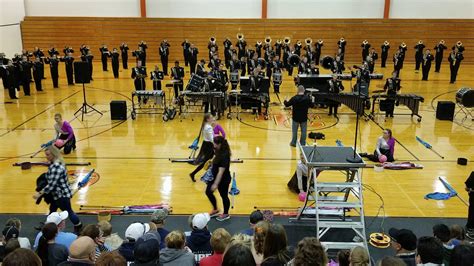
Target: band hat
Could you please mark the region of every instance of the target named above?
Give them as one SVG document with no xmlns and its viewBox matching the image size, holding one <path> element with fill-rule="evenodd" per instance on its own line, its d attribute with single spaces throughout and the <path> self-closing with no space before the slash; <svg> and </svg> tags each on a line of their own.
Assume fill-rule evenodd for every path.
<svg viewBox="0 0 474 266">
<path fill-rule="evenodd" d="M 210 215 L 207 213 L 199 213 L 195 215 L 192 220 L 192 224 L 193 228 L 198 229 L 204 229 L 207 225 L 210 220 Z"/>
<path fill-rule="evenodd" d="M 125 238 L 129 240 L 135 241 L 146 234 L 150 229 L 150 225 L 147 223 L 143 223 L 135 222 L 137 223 L 132 223 L 132 224 L 128 226 L 125 232 Z"/>
<path fill-rule="evenodd" d="M 61 212 L 54 212 L 49 215 L 48 216 L 45 223 L 55 223 L 53 224 L 59 225 L 62 221 L 67 219 L 68 217 L 68 213 L 67 211 L 63 211 Z"/>
</svg>

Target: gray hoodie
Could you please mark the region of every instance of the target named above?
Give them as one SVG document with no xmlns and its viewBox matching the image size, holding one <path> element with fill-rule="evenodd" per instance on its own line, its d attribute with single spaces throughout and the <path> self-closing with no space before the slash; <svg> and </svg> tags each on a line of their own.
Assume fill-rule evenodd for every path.
<svg viewBox="0 0 474 266">
<path fill-rule="evenodd" d="M 195 265 L 195 261 L 193 253 L 188 252 L 187 250 L 181 249 L 175 249 L 165 248 L 160 251 L 160 255 L 159 262 L 160 260 L 160 265 L 167 266 L 193 266 Z"/>
</svg>

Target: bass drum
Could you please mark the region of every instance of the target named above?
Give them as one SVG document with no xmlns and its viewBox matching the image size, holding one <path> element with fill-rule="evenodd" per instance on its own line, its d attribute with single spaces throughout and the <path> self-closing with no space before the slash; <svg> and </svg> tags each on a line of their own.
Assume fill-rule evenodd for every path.
<svg viewBox="0 0 474 266">
<path fill-rule="evenodd" d="M 467 108 L 470 108 L 474 107 L 474 90 L 470 88 L 460 88 L 456 94 L 456 102 L 462 105 Z"/>
<path fill-rule="evenodd" d="M 320 62 L 321 66 L 323 66 L 324 69 L 331 69 L 333 66 L 334 62 L 334 58 L 330 56 L 324 56 L 326 57 L 322 58 Z"/>
</svg>

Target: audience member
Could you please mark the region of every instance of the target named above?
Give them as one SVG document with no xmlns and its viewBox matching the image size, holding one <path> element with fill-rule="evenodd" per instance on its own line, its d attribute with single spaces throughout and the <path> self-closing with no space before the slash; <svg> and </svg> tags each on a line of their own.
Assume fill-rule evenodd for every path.
<svg viewBox="0 0 474 266">
<path fill-rule="evenodd" d="M 42 263 L 40 257 L 31 250 L 23 248 L 18 248 L 12 252 L 7 256 L 6 256 L 1 265 L 4 266 L 42 266 Z"/>
<path fill-rule="evenodd" d="M 71 244 L 70 249 L 70 254 L 68 260 L 59 264 L 58 266 L 81 266 L 94 265 L 96 259 L 95 254 L 96 245 L 93 239 L 87 236 L 80 236 Z"/>
<path fill-rule="evenodd" d="M 19 233 L 21 233 L 21 226 L 22 228 L 21 220 L 17 218 L 11 218 L 7 220 L 5 225 L 6 227 L 11 226 L 13 226 L 18 229 Z M 20 244 L 21 248 L 24 248 L 31 249 L 31 244 L 29 239 L 25 237 L 20 237 L 18 236 L 17 238 Z"/>
<path fill-rule="evenodd" d="M 417 255 L 416 257 L 417 265 L 443 265 L 443 247 L 442 243 L 438 238 L 425 236 L 418 239 L 417 248 Z"/>
<path fill-rule="evenodd" d="M 344 250 L 339 250 L 337 254 L 337 259 L 339 266 L 349 266 L 350 264 L 350 255 L 351 251 L 346 249 Z"/>
<path fill-rule="evenodd" d="M 160 237 L 157 233 L 149 232 L 137 240 L 134 247 L 134 254 L 135 262 L 131 265 L 138 266 L 159 265 L 160 249 Z"/>
<path fill-rule="evenodd" d="M 261 264 L 263 260 L 263 255 L 264 241 L 270 225 L 270 223 L 266 221 L 262 220 L 256 224 L 254 228 L 254 232 L 252 242 L 252 253 L 254 256 L 255 261 L 257 265 Z"/>
<path fill-rule="evenodd" d="M 128 261 L 134 261 L 133 250 L 134 250 L 135 242 L 146 233 L 151 230 L 150 229 L 150 225 L 147 223 L 142 223 L 136 222 L 128 226 L 125 232 L 125 239 L 126 239 L 118 249 L 119 253 Z"/>
<path fill-rule="evenodd" d="M 256 210 L 252 212 L 249 217 L 249 223 L 250 227 L 249 228 L 242 231 L 241 232 L 241 233 L 246 234 L 250 236 L 253 236 L 254 232 L 254 228 L 256 224 L 264 219 L 263 214 L 260 210 Z"/>
<path fill-rule="evenodd" d="M 392 228 L 389 230 L 389 234 L 392 240 L 391 243 L 391 247 L 396 251 L 396 256 L 400 258 L 409 266 L 416 266 L 416 249 L 417 239 L 415 234 L 411 230 L 405 229 L 398 229 Z"/>
<path fill-rule="evenodd" d="M 283 226 L 279 224 L 272 224 L 269 228 L 264 243 L 264 247 L 263 251 L 264 257 L 263 261 L 261 265 L 263 266 L 284 265 L 291 260 L 291 255 L 288 249 L 287 242 L 287 236 L 285 230 Z"/>
<path fill-rule="evenodd" d="M 90 225 L 88 225 L 83 228 L 80 234 L 80 236 L 87 236 L 94 240 L 94 241 L 96 245 L 95 257 L 96 259 L 102 254 L 100 253 L 108 252 L 111 250 L 104 244 L 105 238 L 103 237 L 103 233 L 100 229 L 99 225 L 93 224 Z"/>
<path fill-rule="evenodd" d="M 57 225 L 58 229 L 58 233 L 55 240 L 55 243 L 60 244 L 65 246 L 69 249 L 70 244 L 78 237 L 75 234 L 63 231 L 66 227 L 66 221 L 68 218 L 68 214 L 67 210 L 62 212 L 54 212 L 48 215 L 45 224 L 49 223 L 53 223 Z M 42 236 L 42 232 L 39 232 L 35 239 L 34 244 L 33 246 L 35 250 L 37 249 L 39 240 Z"/>
<path fill-rule="evenodd" d="M 160 256 L 159 261 L 162 266 L 195 266 L 195 259 L 193 253 L 189 249 L 185 247 L 185 234 L 181 231 L 171 231 L 165 239 L 166 244 L 166 248 L 162 250 Z"/>
<path fill-rule="evenodd" d="M 97 260 L 95 265 L 98 266 L 127 266 L 127 263 L 124 257 L 120 255 L 121 254 L 117 251 L 111 251 L 113 252 L 108 252 L 101 254 L 101 255 Z"/>
<path fill-rule="evenodd" d="M 239 243 L 243 244 L 250 248 L 251 250 L 252 246 L 252 237 L 248 235 L 239 233 L 234 235 L 233 235 L 230 240 L 230 244 Z"/>
<path fill-rule="evenodd" d="M 186 244 L 192 251 L 195 256 L 195 259 L 197 263 L 203 258 L 212 255 L 212 249 L 210 243 L 211 235 L 207 227 L 208 222 L 210 221 L 210 217 L 208 213 L 199 213 L 194 216 L 192 220 L 193 228 L 190 236 L 186 237 Z"/>
<path fill-rule="evenodd" d="M 387 257 L 382 258 L 377 264 L 377 266 L 406 266 L 405 262 L 401 259 L 397 257 L 385 256 Z"/>
<path fill-rule="evenodd" d="M 104 245 L 108 247 L 111 251 L 113 250 L 117 250 L 123 242 L 123 239 L 117 234 L 119 233 L 112 233 L 112 225 L 107 221 L 99 221 L 98 225 L 100 229 L 103 233 L 104 241 Z"/>
<path fill-rule="evenodd" d="M 68 249 L 64 245 L 56 243 L 55 239 L 56 239 L 58 232 L 58 226 L 54 223 L 46 223 L 42 229 L 42 235 L 39 240 L 37 251 L 38 256 L 40 257 L 43 265 L 55 266 L 62 262 L 66 261 L 68 257 Z"/>
<path fill-rule="evenodd" d="M 349 265 L 352 266 L 369 266 L 370 264 L 370 260 L 367 249 L 362 247 L 357 246 L 359 247 L 354 247 L 351 251 L 349 259 L 350 263 Z"/>
<path fill-rule="evenodd" d="M 6 226 L 2 232 L 2 237 L 0 237 L 0 263 L 6 255 L 10 252 L 14 250 L 11 249 L 15 247 L 15 240 L 18 244 L 17 236 L 18 238 L 19 233 L 18 229 L 16 227 L 12 226 Z"/>
<path fill-rule="evenodd" d="M 465 242 L 465 236 L 466 232 L 464 228 L 461 226 L 457 224 L 455 224 L 450 226 L 450 240 L 449 244 L 456 246 L 460 245 L 464 240 Z"/>
<path fill-rule="evenodd" d="M 319 241 L 314 237 L 304 237 L 297 245 L 295 251 L 295 255 L 293 261 L 293 266 L 326 266 L 328 262 L 328 258 L 327 257 L 324 249 Z"/>
<path fill-rule="evenodd" d="M 438 224 L 434 226 L 433 225 L 432 231 L 433 229 L 433 236 L 438 239 L 443 243 L 443 262 L 445 266 L 449 266 L 450 265 L 450 261 L 452 250 L 454 249 L 454 245 L 450 244 L 449 245 L 450 239 L 450 231 L 448 226 L 444 224 Z"/>
<path fill-rule="evenodd" d="M 20 244 L 17 238 L 10 238 L 5 245 L 5 249 L 3 258 L 9 254 L 10 253 L 19 248 L 21 248 Z"/>
<path fill-rule="evenodd" d="M 162 249 L 166 247 L 165 243 L 165 239 L 169 231 L 164 228 L 165 222 L 169 214 L 167 209 L 157 209 L 159 210 L 155 210 L 151 217 L 151 222 L 155 224 L 157 228 L 157 232 L 159 233 L 160 237 L 160 249 Z"/>
<path fill-rule="evenodd" d="M 223 257 L 222 266 L 239 266 L 244 265 L 249 266 L 253 266 L 257 265 L 255 262 L 254 258 L 250 249 L 247 245 L 240 243 L 236 243 L 234 244 L 230 244 Z"/>
<path fill-rule="evenodd" d="M 453 251 L 451 257 L 450 265 L 455 266 L 470 266 L 474 265 L 474 246 L 467 244 L 461 244 L 457 246 L 453 249 Z"/>
<path fill-rule="evenodd" d="M 214 230 L 211 237 L 210 242 L 213 252 L 211 256 L 204 258 L 200 260 L 200 266 L 221 266 L 223 258 L 223 254 L 227 246 L 230 242 L 231 236 L 226 230 L 222 228 L 217 228 L 219 229 Z"/>
</svg>

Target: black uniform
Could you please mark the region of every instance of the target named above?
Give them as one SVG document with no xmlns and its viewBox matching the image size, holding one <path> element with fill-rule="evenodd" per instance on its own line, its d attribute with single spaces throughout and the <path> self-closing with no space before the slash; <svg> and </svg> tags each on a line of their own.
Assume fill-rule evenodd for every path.
<svg viewBox="0 0 474 266">
<path fill-rule="evenodd" d="M 237 53 L 238 52 L 234 49 L 228 49 L 224 51 L 225 63 L 227 69 L 231 68 L 230 67 L 230 62 L 232 59 L 233 55 Z"/>
<path fill-rule="evenodd" d="M 218 59 L 211 58 L 209 61 L 208 66 L 211 70 L 212 71 L 216 69 L 218 69 L 219 65 L 221 64 L 221 60 L 217 58 Z"/>
<path fill-rule="evenodd" d="M 296 55 L 301 56 L 301 53 L 302 45 L 297 43 L 295 44 L 294 45 L 294 54 L 298 54 Z"/>
<path fill-rule="evenodd" d="M 329 81 L 328 79 L 329 89 L 329 93 L 338 94 L 342 91 L 344 90 L 344 88 L 342 84 L 342 81 L 338 80 L 330 79 Z M 329 105 L 329 111 L 328 115 L 330 115 L 334 114 L 335 117 L 337 117 L 337 112 L 339 104 L 338 102 L 334 101 L 329 101 L 328 107 Z"/>
<path fill-rule="evenodd" d="M 452 51 L 450 54 L 450 57 L 449 55 L 448 60 L 450 64 L 450 68 L 451 74 L 450 83 L 454 83 L 456 80 L 457 75 L 460 65 L 461 62 L 464 58 L 462 53 L 460 52 L 455 53 L 457 52 Z"/>
<path fill-rule="evenodd" d="M 288 46 L 288 50 L 287 48 L 283 57 L 283 60 L 287 71 L 289 76 L 292 76 L 293 70 L 293 66 L 289 63 L 289 59 L 293 54 L 293 53 Z M 286 62 L 285 64 L 285 60 L 286 58 Z"/>
<path fill-rule="evenodd" d="M 345 66 L 343 61 L 341 59 L 340 61 L 334 60 L 333 64 L 331 69 L 332 73 L 339 74 L 343 74 L 341 73 L 345 70 Z"/>
<path fill-rule="evenodd" d="M 198 64 L 197 67 L 196 71 L 196 75 L 200 76 L 201 77 L 205 77 L 207 76 L 207 72 L 205 68 L 206 67 L 200 64 Z"/>
<path fill-rule="evenodd" d="M 384 43 L 381 47 L 381 67 L 384 68 L 386 67 L 386 63 L 388 56 L 388 52 L 390 48 L 390 45 L 386 45 Z"/>
<path fill-rule="evenodd" d="M 393 58 L 394 66 L 394 71 L 396 71 L 397 75 L 397 77 L 399 77 L 401 69 L 403 68 L 403 63 L 404 57 L 402 53 L 398 53 L 398 55 L 396 54 L 395 53 Z"/>
<path fill-rule="evenodd" d="M 68 85 L 74 85 L 73 75 L 74 73 L 73 66 L 74 58 L 71 56 L 66 56 L 60 59 L 62 60 L 59 61 L 65 62 L 65 66 L 66 72 L 67 77 Z"/>
<path fill-rule="evenodd" d="M 107 57 L 109 57 L 110 53 L 108 49 L 109 48 L 104 47 L 100 47 L 99 50 L 101 54 L 101 58 L 102 66 L 103 71 L 108 71 L 107 61 Z"/>
<path fill-rule="evenodd" d="M 241 68 L 241 62 L 238 60 L 231 60 L 229 63 L 229 67 L 230 73 L 237 73 L 238 76 L 238 72 Z M 238 84 L 238 81 L 232 81 L 231 79 L 231 82 L 232 90 L 236 89 Z"/>
<path fill-rule="evenodd" d="M 370 82 L 370 73 L 368 69 L 366 68 L 359 68 L 356 73 L 352 73 L 352 76 L 357 78 L 357 81 L 355 85 L 355 92 L 359 92 L 362 95 L 368 95 L 369 88 Z"/>
<path fill-rule="evenodd" d="M 313 49 L 311 45 L 306 45 L 304 48 L 304 49 L 306 52 L 306 57 L 308 61 L 308 62 L 310 65 L 313 61 Z"/>
<path fill-rule="evenodd" d="M 39 61 L 37 61 L 33 63 L 33 74 L 35 85 L 37 91 L 43 91 L 42 88 L 42 84 L 41 82 L 43 77 L 41 70 L 42 69 L 44 69 L 44 65 L 43 62 Z"/>
<path fill-rule="evenodd" d="M 374 53 L 370 53 L 369 55 L 371 59 L 369 62 L 368 60 L 369 72 L 372 73 L 374 72 L 376 60 L 378 59 L 378 53 L 376 52 L 372 52 Z"/>
<path fill-rule="evenodd" d="M 341 41 L 340 39 L 337 43 L 338 47 L 338 53 L 342 61 L 343 60 L 344 60 L 345 53 L 345 49 L 347 42 L 345 40 L 341 42 Z"/>
<path fill-rule="evenodd" d="M 146 75 L 146 68 L 144 67 L 134 67 L 132 70 L 131 76 L 134 80 L 135 91 L 136 90 L 146 90 L 146 83 L 145 79 Z"/>
<path fill-rule="evenodd" d="M 298 74 L 306 74 L 307 72 L 308 67 L 309 69 L 309 64 L 307 63 L 303 63 L 305 62 L 301 61 L 298 66 Z"/>
<path fill-rule="evenodd" d="M 25 96 L 30 96 L 30 85 L 31 75 L 31 71 L 33 64 L 29 61 L 22 61 L 19 63 L 20 69 L 20 74 L 21 82 Z"/>
<path fill-rule="evenodd" d="M 417 70 L 418 71 L 422 63 L 423 59 L 423 50 L 425 47 L 425 45 L 423 44 L 418 43 L 414 48 L 415 48 L 415 59 L 416 63 L 415 70 Z"/>
<path fill-rule="evenodd" d="M 447 48 L 444 44 L 438 43 L 434 48 L 436 52 L 435 57 L 435 72 L 440 72 L 441 65 L 443 58 L 443 53 L 446 48 L 447 50 Z"/>
<path fill-rule="evenodd" d="M 255 51 L 257 54 L 258 58 L 261 58 L 262 52 L 262 43 L 256 43 L 255 46 Z"/>
<path fill-rule="evenodd" d="M 145 67 L 146 67 L 146 63 L 147 55 L 146 51 L 148 47 L 146 43 L 142 42 L 137 46 L 142 47 L 143 54 L 142 59 L 142 66 Z M 166 45 L 169 47 L 169 44 Z"/>
<path fill-rule="evenodd" d="M 251 59 L 248 60 L 247 69 L 249 71 L 247 71 L 249 75 L 252 75 L 253 71 L 257 66 L 258 63 L 257 60 Z"/>
<path fill-rule="evenodd" d="M 371 44 L 369 43 L 363 43 L 361 44 L 362 52 L 362 62 L 363 62 L 367 60 L 367 56 L 369 55 L 369 50 L 371 46 Z"/>
<path fill-rule="evenodd" d="M 168 65 L 169 47 L 165 44 L 163 42 L 159 49 L 160 59 L 161 57 L 162 68 L 165 75 L 168 75 Z"/>
<path fill-rule="evenodd" d="M 314 56 L 313 58 L 316 64 L 316 65 L 320 65 L 319 64 L 322 48 L 324 44 L 319 42 L 317 42 L 315 46 L 315 51 Z"/>
<path fill-rule="evenodd" d="M 53 83 L 53 88 L 58 88 L 58 79 L 59 77 L 58 72 L 58 68 L 59 60 L 56 58 L 47 58 L 46 63 L 48 63 L 50 66 L 50 70 L 51 76 Z"/>
<path fill-rule="evenodd" d="M 55 48 L 54 47 L 48 50 L 49 57 L 50 56 L 51 58 L 54 54 L 55 55 L 59 56 L 59 51 Z"/>
<path fill-rule="evenodd" d="M 42 65 L 37 66 L 37 71 L 39 71 L 39 75 L 40 75 L 42 79 L 45 79 L 44 72 L 44 60 L 45 55 L 43 51 L 40 49 L 33 51 L 33 56 L 34 54 L 35 58 L 39 58 L 41 63 L 43 63 Z"/>
<path fill-rule="evenodd" d="M 241 76 L 246 76 L 247 72 L 246 74 L 247 67 L 246 64 L 248 63 L 244 60 L 241 60 L 239 61 L 240 63 Z"/>
<path fill-rule="evenodd" d="M 238 58 L 240 59 L 245 56 L 246 52 L 246 48 L 247 44 L 245 40 L 241 40 L 237 41 L 238 54 Z"/>
<path fill-rule="evenodd" d="M 114 78 L 119 78 L 119 57 L 120 55 L 117 50 L 116 52 L 112 52 L 108 55 L 111 57 L 111 61 Z"/>
<path fill-rule="evenodd" d="M 151 79 L 153 83 L 153 90 L 162 90 L 161 82 L 164 78 L 164 72 L 162 71 L 153 71 L 149 74 L 151 74 Z"/>
<path fill-rule="evenodd" d="M 199 53 L 198 48 L 195 47 L 193 48 L 190 47 L 188 50 L 190 70 L 190 74 L 194 74 L 196 71 L 196 65 L 198 61 L 198 55 Z"/>
<path fill-rule="evenodd" d="M 280 58 L 281 58 L 282 52 L 282 43 L 280 42 L 276 42 L 274 46 L 275 54 L 276 55 Z"/>
<path fill-rule="evenodd" d="M 183 54 L 185 65 L 186 66 L 188 66 L 189 61 L 190 57 L 189 53 L 190 43 L 185 41 L 184 40 L 181 44 L 181 45 L 183 49 Z"/>
<path fill-rule="evenodd" d="M 425 54 L 424 56 L 423 54 L 422 69 L 422 80 L 423 80 L 427 81 L 432 62 L 434 60 L 434 56 L 431 54 Z"/>
<path fill-rule="evenodd" d="M 231 47 L 232 43 L 229 39 L 225 39 L 223 43 L 224 49 L 224 56 L 225 64 L 226 68 L 229 68 L 229 61 L 232 60 L 232 54 L 229 52 Z"/>
<path fill-rule="evenodd" d="M 208 44 L 208 48 L 210 56 L 211 56 L 211 51 L 213 46 L 215 48 L 214 53 L 218 53 L 218 46 L 216 42 L 215 41 L 213 42 L 210 41 Z"/>
<path fill-rule="evenodd" d="M 0 66 L 0 70 L 1 76 L 3 83 L 4 88 L 9 90 L 8 91 L 10 99 L 18 99 L 16 96 L 16 90 L 18 90 L 17 82 L 15 80 L 15 67 L 12 65 L 5 65 L 7 64 Z"/>
<path fill-rule="evenodd" d="M 395 104 L 395 97 L 401 87 L 401 80 L 397 78 L 388 78 L 384 86 L 384 90 L 387 92 L 388 98 L 382 103 L 381 101 L 381 105 L 385 105 L 386 115 L 386 117 L 390 117 L 389 116 L 393 117 L 394 108 Z"/>
<path fill-rule="evenodd" d="M 81 55 L 86 56 L 88 53 L 90 49 L 86 46 L 81 46 L 80 49 Z"/>
<path fill-rule="evenodd" d="M 122 61 L 123 69 L 128 69 L 128 53 L 129 47 L 126 45 L 122 45 L 120 46 Z"/>
<path fill-rule="evenodd" d="M 175 95 L 176 99 L 179 95 L 179 91 L 183 91 L 183 79 L 185 74 L 184 72 L 184 68 L 180 66 L 176 67 L 176 66 L 171 68 L 171 75 L 170 75 L 174 80 L 178 80 L 181 82 L 177 82 L 173 84 L 174 91 Z"/>
</svg>

